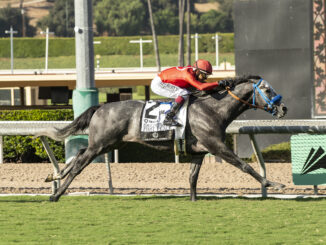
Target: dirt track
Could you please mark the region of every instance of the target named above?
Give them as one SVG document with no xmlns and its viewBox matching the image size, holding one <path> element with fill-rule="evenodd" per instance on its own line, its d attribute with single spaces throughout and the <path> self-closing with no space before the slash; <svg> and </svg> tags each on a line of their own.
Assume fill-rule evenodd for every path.
<svg viewBox="0 0 326 245">
<path fill-rule="evenodd" d="M 122 163 L 118 164 L 111 164 L 112 178 L 115 193 L 132 194 L 182 194 L 189 193 L 189 185 L 188 181 L 189 171 L 189 164 L 161 163 Z M 260 184 L 254 180 L 251 176 L 243 173 L 236 168 L 226 163 L 204 163 L 199 176 L 198 185 L 198 193 L 231 194 L 239 194 L 260 193 Z M 51 193 L 51 183 L 45 183 L 44 180 L 47 175 L 53 172 L 52 164 L 0 164 L 0 193 Z M 67 192 L 77 192 L 108 193 L 108 172 L 105 164 L 91 164 L 71 184 Z M 313 186 L 293 186 L 292 179 L 291 164 L 287 163 L 266 163 L 267 173 L 267 179 L 285 184 L 286 186 L 285 190 L 281 192 L 271 190 L 267 193 L 302 194 L 313 194 Z M 326 194 L 326 187 L 320 187 L 319 194 Z M 258 172 L 259 169 L 256 163 L 251 164 Z"/>
</svg>

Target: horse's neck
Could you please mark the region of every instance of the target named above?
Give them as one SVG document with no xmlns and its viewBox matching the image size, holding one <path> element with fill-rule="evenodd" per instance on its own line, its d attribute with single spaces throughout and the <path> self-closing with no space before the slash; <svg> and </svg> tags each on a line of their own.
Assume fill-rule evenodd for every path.
<svg viewBox="0 0 326 245">
<path fill-rule="evenodd" d="M 226 94 L 224 98 L 217 100 L 212 96 L 212 98 L 211 103 L 209 103 L 217 113 L 218 117 L 219 117 L 218 120 L 221 120 L 226 127 L 234 120 L 245 111 L 250 108 L 245 104 L 240 101 L 239 101 L 234 98 L 229 94 Z M 239 85 L 235 87 L 234 91 L 232 91 L 236 96 L 243 100 L 247 100 L 251 97 L 252 93 L 252 87 L 248 84 L 243 83 L 245 84 L 239 84 Z"/>
<path fill-rule="evenodd" d="M 235 113 L 230 117 L 230 122 L 237 118 L 240 115 L 250 107 L 244 103 L 240 101 L 239 101 L 230 95 L 227 96 L 227 97 L 230 102 L 231 105 L 232 103 L 232 108 L 234 108 L 234 110 L 231 110 Z M 251 84 L 246 84 L 248 83 L 244 84 L 241 84 L 236 87 L 234 91 L 232 91 L 239 99 L 250 102 L 251 101 L 247 101 L 251 98 L 252 94 L 252 89 L 253 91 Z"/>
</svg>

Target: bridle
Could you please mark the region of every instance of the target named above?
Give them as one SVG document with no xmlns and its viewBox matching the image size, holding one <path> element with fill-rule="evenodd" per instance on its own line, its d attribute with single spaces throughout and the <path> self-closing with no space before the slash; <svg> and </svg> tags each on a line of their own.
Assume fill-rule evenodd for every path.
<svg viewBox="0 0 326 245">
<path fill-rule="evenodd" d="M 242 103 L 247 105 L 251 108 L 256 109 L 261 109 L 270 113 L 273 115 L 275 115 L 277 111 L 276 110 L 273 106 L 275 105 L 273 104 L 280 102 L 282 98 L 283 97 L 279 94 L 278 94 L 270 100 L 259 87 L 259 86 L 263 80 L 264 79 L 260 79 L 258 83 L 253 83 L 253 102 L 251 103 L 240 98 L 238 96 L 231 92 L 231 88 L 230 87 L 226 87 L 227 92 L 234 98 Z M 260 95 L 267 104 L 267 106 L 262 106 L 256 105 L 256 90 L 258 91 Z"/>
</svg>

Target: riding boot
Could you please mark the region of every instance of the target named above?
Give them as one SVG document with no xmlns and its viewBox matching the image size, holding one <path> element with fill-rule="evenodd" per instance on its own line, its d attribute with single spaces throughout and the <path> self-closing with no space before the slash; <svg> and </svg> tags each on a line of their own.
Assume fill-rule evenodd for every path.
<svg viewBox="0 0 326 245">
<path fill-rule="evenodd" d="M 181 107 L 182 105 L 182 103 L 178 103 L 174 102 L 171 109 L 166 115 L 166 117 L 164 121 L 163 122 L 164 125 L 169 126 L 173 126 L 180 127 L 183 126 L 174 119 L 174 118 L 177 113 Z"/>
</svg>

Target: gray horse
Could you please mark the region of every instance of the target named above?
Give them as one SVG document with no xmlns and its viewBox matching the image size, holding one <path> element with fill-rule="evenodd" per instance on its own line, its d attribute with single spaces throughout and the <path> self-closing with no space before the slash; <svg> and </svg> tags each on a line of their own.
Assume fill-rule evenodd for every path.
<svg viewBox="0 0 326 245">
<path fill-rule="evenodd" d="M 283 189 L 284 185 L 270 181 L 258 174 L 250 165 L 243 161 L 230 150 L 224 142 L 228 125 L 242 113 L 249 108 L 261 108 L 279 118 L 283 117 L 286 113 L 287 109 L 281 101 L 281 96 L 277 94 L 269 84 L 258 76 L 248 76 L 226 79 L 231 84 L 226 90 L 212 91 L 194 93 L 190 98 L 188 108 L 188 119 L 185 132 L 187 154 L 192 156 L 189 181 L 192 201 L 196 201 L 196 191 L 197 181 L 203 158 L 208 153 L 220 157 L 229 163 L 249 174 L 265 187 L 272 187 L 278 189 Z M 71 135 L 88 128 L 89 134 L 89 146 L 85 149 L 81 149 L 73 160 L 63 168 L 57 176 L 49 175 L 46 181 L 66 178 L 64 182 L 54 195 L 50 197 L 50 201 L 58 201 L 75 177 L 95 158 L 101 154 L 117 149 L 126 142 L 137 142 L 160 150 L 173 151 L 174 147 L 174 141 L 142 141 L 140 137 L 140 120 L 144 101 L 129 100 L 127 101 L 115 102 L 89 108 L 69 125 L 62 129 L 51 128 L 45 132 L 40 132 L 36 136 L 44 135 L 57 140 L 62 140 Z"/>
</svg>

